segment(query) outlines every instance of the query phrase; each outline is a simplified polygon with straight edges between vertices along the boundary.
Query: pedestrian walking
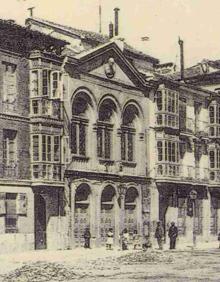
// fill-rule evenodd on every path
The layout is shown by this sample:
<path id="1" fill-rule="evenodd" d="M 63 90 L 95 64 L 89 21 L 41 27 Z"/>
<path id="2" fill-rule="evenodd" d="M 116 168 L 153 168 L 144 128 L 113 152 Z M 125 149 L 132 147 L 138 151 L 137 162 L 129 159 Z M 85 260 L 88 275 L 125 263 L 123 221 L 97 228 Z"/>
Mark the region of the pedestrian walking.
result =
<path id="1" fill-rule="evenodd" d="M 161 221 L 157 222 L 157 226 L 155 232 L 155 237 L 157 240 L 158 245 L 160 250 L 163 250 L 163 246 L 164 232 L 161 222 L 159 222 Z"/>
<path id="2" fill-rule="evenodd" d="M 123 230 L 122 237 L 122 250 L 128 250 L 128 246 L 129 236 L 128 230 L 126 228 Z"/>
<path id="3" fill-rule="evenodd" d="M 91 234 L 88 227 L 87 229 L 86 227 L 84 234 L 84 239 L 85 243 L 84 244 L 84 248 L 90 248 L 90 242 Z"/>
<path id="4" fill-rule="evenodd" d="M 176 227 L 174 222 L 171 222 L 171 225 L 168 232 L 168 235 L 170 239 L 170 249 L 175 249 L 176 245 L 176 240 L 178 236 L 178 228 Z"/>
<path id="5" fill-rule="evenodd" d="M 106 247 L 107 250 L 112 250 L 113 244 L 113 240 L 114 242 L 113 237 L 114 237 L 113 230 L 114 229 L 110 228 L 107 234 L 107 238 Z"/>

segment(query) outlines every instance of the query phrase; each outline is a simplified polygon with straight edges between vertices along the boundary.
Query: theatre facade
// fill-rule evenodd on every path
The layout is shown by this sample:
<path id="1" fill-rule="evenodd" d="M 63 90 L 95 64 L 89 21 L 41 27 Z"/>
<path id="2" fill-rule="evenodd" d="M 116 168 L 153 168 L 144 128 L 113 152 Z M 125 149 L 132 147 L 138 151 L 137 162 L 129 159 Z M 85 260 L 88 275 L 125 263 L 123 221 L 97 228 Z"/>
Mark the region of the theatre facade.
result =
<path id="1" fill-rule="evenodd" d="M 3 252 L 37 249 L 69 249 L 83 246 L 84 242 L 83 235 L 86 228 L 90 229 L 92 247 L 104 246 L 109 228 L 113 228 L 115 244 L 119 245 L 119 236 L 126 227 L 131 235 L 136 230 L 141 237 L 148 235 L 154 240 L 155 225 L 158 220 L 162 221 L 166 233 L 172 220 L 178 225 L 180 242 L 192 244 L 196 237 L 197 242 L 206 242 L 216 239 L 220 224 L 219 203 L 220 195 L 219 160 L 219 117 L 220 103 L 218 93 L 166 77 L 157 73 L 159 61 L 149 56 L 141 54 L 127 46 L 124 41 L 117 38 L 94 45 L 90 42 L 94 37 L 86 39 L 90 47 L 75 53 L 71 40 L 78 42 L 75 34 L 65 33 L 65 40 L 48 36 L 35 27 L 46 23 L 30 19 L 28 28 L 21 27 L 10 21 L 0 22 L 7 44 L 1 46 L 1 57 L 0 79 L 1 83 L 0 118 L 0 129 L 2 166 L 0 177 L 0 238 Z M 9 30 L 12 33 L 20 34 L 10 46 Z M 82 42 L 86 47 L 85 37 L 81 37 Z M 27 41 L 21 40 L 26 35 Z M 51 23 L 50 28 L 56 28 Z"/>

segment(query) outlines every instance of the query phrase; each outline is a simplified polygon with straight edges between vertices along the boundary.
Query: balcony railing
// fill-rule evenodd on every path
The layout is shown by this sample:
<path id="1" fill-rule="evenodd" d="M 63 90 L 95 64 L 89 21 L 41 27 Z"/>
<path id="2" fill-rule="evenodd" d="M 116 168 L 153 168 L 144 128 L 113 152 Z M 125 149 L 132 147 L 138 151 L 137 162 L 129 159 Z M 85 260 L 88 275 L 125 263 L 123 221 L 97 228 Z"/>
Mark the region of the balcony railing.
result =
<path id="1" fill-rule="evenodd" d="M 34 163 L 33 165 L 32 163 L 32 176 L 34 180 L 38 180 L 55 181 L 62 181 L 62 165 L 60 164 L 39 163 L 38 163 Z"/>
<path id="2" fill-rule="evenodd" d="M 165 127 L 177 129 L 179 128 L 179 116 L 175 114 L 165 113 L 157 113 L 156 118 L 156 126 L 159 127 Z"/>
<path id="3" fill-rule="evenodd" d="M 195 132 L 195 120 L 192 118 L 185 118 L 184 120 L 180 120 L 180 131 L 185 132 L 183 133 L 194 134 Z"/>
<path id="4" fill-rule="evenodd" d="M 177 178 L 187 180 L 204 181 L 208 181 L 209 175 L 209 170 L 206 168 L 195 168 L 194 166 L 190 166 L 178 164 L 164 163 L 160 163 L 156 165 L 156 177 L 159 178 L 167 178 L 165 177 L 172 178 Z"/>

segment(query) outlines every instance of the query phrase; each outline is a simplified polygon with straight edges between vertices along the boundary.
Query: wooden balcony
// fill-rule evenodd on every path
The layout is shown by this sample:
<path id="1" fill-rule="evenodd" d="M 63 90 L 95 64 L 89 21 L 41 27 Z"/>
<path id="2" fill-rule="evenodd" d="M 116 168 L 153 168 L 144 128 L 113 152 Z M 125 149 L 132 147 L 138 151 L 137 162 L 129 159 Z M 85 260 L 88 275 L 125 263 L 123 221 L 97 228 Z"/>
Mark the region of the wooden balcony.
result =
<path id="1" fill-rule="evenodd" d="M 156 178 L 159 179 L 166 178 L 177 179 L 186 181 L 203 182 L 208 182 L 209 176 L 209 170 L 206 168 L 195 168 L 194 166 L 190 166 L 178 164 L 166 163 L 158 163 L 156 166 Z"/>
<path id="2" fill-rule="evenodd" d="M 62 179 L 63 173 L 63 169 L 61 164 L 50 163 L 36 162 L 37 163 L 32 163 L 32 179 L 38 181 L 45 181 L 58 182 L 63 181 Z"/>

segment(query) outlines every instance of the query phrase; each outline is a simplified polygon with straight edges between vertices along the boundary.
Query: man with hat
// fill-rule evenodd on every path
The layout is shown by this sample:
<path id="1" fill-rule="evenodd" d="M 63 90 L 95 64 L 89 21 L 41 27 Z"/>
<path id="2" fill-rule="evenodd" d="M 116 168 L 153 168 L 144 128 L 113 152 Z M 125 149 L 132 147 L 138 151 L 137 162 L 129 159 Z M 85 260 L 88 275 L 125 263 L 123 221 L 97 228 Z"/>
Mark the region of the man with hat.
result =
<path id="1" fill-rule="evenodd" d="M 178 236 L 178 228 L 176 227 L 174 222 L 171 222 L 171 225 L 169 229 L 168 235 L 170 239 L 170 249 L 175 249 L 176 245 L 176 239 Z"/>

